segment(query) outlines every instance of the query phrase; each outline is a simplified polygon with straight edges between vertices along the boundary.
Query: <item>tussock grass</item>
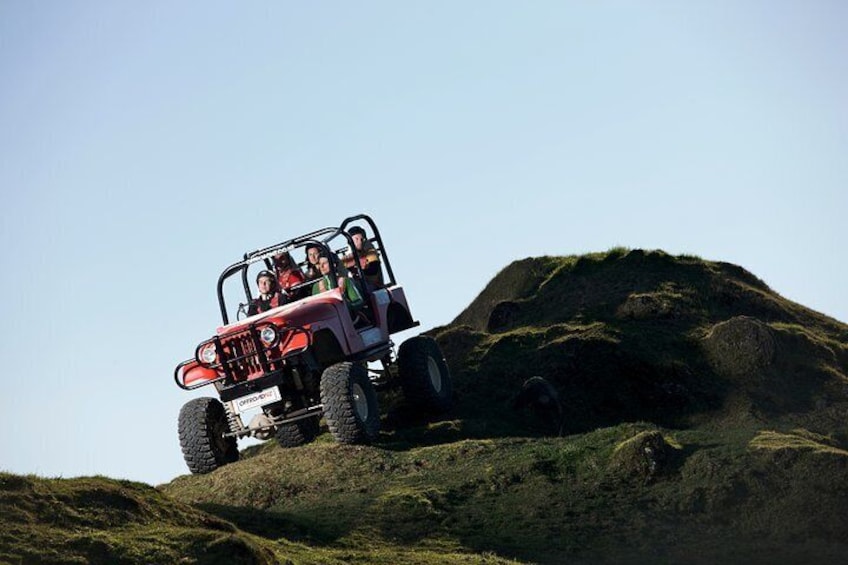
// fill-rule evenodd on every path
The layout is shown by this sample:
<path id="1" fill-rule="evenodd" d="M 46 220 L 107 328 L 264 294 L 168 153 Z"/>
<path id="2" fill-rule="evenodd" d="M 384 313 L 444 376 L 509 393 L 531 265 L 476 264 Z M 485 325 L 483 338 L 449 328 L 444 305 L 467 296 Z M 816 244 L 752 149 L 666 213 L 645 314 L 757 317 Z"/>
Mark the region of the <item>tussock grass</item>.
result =
<path id="1" fill-rule="evenodd" d="M 834 439 L 801 429 L 796 429 L 789 433 L 781 433 L 773 430 L 759 432 L 756 437 L 751 440 L 750 447 L 755 449 L 774 450 L 800 450 L 848 457 L 848 451 L 835 446 Z"/>
<path id="2" fill-rule="evenodd" d="M 210 563 L 229 555 L 232 563 L 276 563 L 283 554 L 274 550 L 265 540 L 239 532 L 235 526 L 219 518 L 173 500 L 151 486 L 125 481 L 117 481 L 103 477 L 88 477 L 76 479 L 49 479 L 0 473 L 0 563 L 169 563 L 183 560 L 187 563 Z"/>

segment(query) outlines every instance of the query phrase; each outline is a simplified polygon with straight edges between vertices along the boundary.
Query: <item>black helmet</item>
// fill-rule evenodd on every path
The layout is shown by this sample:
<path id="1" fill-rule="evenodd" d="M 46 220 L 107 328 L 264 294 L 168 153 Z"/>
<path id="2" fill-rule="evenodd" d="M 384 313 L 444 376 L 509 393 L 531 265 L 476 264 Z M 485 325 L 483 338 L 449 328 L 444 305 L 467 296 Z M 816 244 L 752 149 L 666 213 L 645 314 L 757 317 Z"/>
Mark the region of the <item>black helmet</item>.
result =
<path id="1" fill-rule="evenodd" d="M 267 277 L 273 282 L 272 287 L 276 287 L 276 277 L 274 273 L 268 270 L 262 270 L 257 274 L 256 281 L 257 285 L 260 278 Z"/>

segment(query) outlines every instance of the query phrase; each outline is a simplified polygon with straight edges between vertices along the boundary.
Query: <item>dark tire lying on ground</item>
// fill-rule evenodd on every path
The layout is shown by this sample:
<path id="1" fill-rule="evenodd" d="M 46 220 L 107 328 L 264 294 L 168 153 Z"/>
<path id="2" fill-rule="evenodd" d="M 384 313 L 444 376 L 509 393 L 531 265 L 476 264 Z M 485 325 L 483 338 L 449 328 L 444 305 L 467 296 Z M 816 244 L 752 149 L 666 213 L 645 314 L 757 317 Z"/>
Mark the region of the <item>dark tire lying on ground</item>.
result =
<path id="1" fill-rule="evenodd" d="M 436 341 L 427 336 L 417 336 L 406 341 L 399 347 L 399 369 L 401 385 L 405 396 L 410 402 L 427 410 L 435 412 L 443 412 L 449 410 L 452 404 L 452 382 L 449 370 L 442 353 Z"/>
<path id="2" fill-rule="evenodd" d="M 300 446 L 311 442 L 316 438 L 319 433 L 319 418 L 315 417 L 305 419 L 290 423 L 280 425 L 276 431 L 275 436 L 280 446 L 284 448 L 288 448 Z"/>
<path id="3" fill-rule="evenodd" d="M 237 461 L 239 457 L 236 438 L 223 436 L 229 430 L 223 406 L 220 401 L 214 398 L 203 397 L 194 399 L 186 403 L 180 411 L 178 425 L 180 443 L 186 463 L 192 473 L 197 474 L 208 473 L 228 463 Z"/>
<path id="4" fill-rule="evenodd" d="M 378 436 L 380 425 L 379 407 L 376 392 L 368 376 L 367 370 L 364 365 L 347 362 L 343 362 L 328 367 L 322 374 L 320 385 L 320 394 L 324 409 L 324 414 L 329 430 L 337 441 L 348 444 L 368 444 Z"/>

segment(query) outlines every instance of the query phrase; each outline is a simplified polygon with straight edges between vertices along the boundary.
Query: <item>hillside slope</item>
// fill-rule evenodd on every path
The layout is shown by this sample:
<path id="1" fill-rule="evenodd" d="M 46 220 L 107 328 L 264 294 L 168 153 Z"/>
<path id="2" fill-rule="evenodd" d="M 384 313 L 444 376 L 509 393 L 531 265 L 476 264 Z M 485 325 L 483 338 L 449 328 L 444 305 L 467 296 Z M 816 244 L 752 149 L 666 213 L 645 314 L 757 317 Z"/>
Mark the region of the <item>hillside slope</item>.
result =
<path id="1" fill-rule="evenodd" d="M 781 297 L 741 267 L 684 256 L 673 257 L 661 252 L 614 250 L 608 253 L 576 257 L 529 259 L 515 262 L 503 269 L 451 325 L 433 330 L 457 378 L 457 391 L 467 422 L 486 423 L 487 433 L 513 433 L 515 421 L 493 431 L 491 424 L 515 396 L 526 379 L 538 374 L 553 384 L 562 399 L 564 432 L 575 433 L 621 422 L 643 420 L 674 427 L 700 425 L 725 426 L 793 421 L 798 424 L 843 434 L 848 383 L 848 326 Z"/>
<path id="2" fill-rule="evenodd" d="M 189 563 L 276 563 L 280 554 L 261 538 L 242 533 L 230 523 L 171 499 L 152 487 L 143 484 L 98 477 L 71 479 L 45 479 L 0 473 L 0 563 L 176 563 L 181 561 Z"/>
<path id="3" fill-rule="evenodd" d="M 278 518 L 272 533 L 321 545 L 355 547 L 363 542 L 421 547 L 453 546 L 533 562 L 663 562 L 667 561 L 842 562 L 848 554 L 842 535 L 848 526 L 841 510 L 848 501 L 848 326 L 784 299 L 739 266 L 653 252 L 615 250 L 581 257 L 542 257 L 517 261 L 503 269 L 452 324 L 431 331 L 443 349 L 455 378 L 456 406 L 450 414 L 434 423 L 390 396 L 381 441 L 372 448 L 346 448 L 325 442 L 285 452 L 268 446 L 258 456 L 206 477 L 183 477 L 164 487 L 166 492 L 244 523 L 241 510 L 228 514 L 235 505 Z M 522 400 L 522 385 L 533 376 L 543 376 L 560 400 L 560 411 Z"/>
<path id="4" fill-rule="evenodd" d="M 242 452 L 242 460 L 204 476 L 182 476 L 158 489 L 105 479 L 51 480 L 0 475 L 1 562 L 74 562 L 165 562 L 184 550 L 186 563 L 229 562 L 221 552 L 242 556 L 245 563 L 715 563 L 842 563 L 847 561 L 848 496 L 848 325 L 784 299 L 739 266 L 656 252 L 618 250 L 585 256 L 529 258 L 507 265 L 450 325 L 429 331 L 441 345 L 454 375 L 456 396 L 454 410 L 438 419 L 411 410 L 397 393 L 383 394 L 383 432 L 373 447 L 336 445 L 325 432 L 311 445 L 283 450 L 271 441 Z M 523 387 L 534 376 L 548 382 L 544 398 Z"/>
<path id="5" fill-rule="evenodd" d="M 333 444 L 326 437 L 311 445 L 285 451 L 270 445 L 253 457 L 205 476 L 184 476 L 163 487 L 167 494 L 225 518 L 263 538 L 294 540 L 315 547 L 346 550 L 352 563 L 443 563 L 465 551 L 492 559 L 497 555 L 527 563 L 664 563 L 668 562 L 839 563 L 848 555 L 844 506 L 848 501 L 848 453 L 831 439 L 798 429 L 787 433 L 746 429 L 727 434 L 664 430 L 648 424 L 624 424 L 566 438 L 510 438 L 454 441 L 420 448 L 388 443 L 371 447 L 350 447 Z M 398 547 L 414 554 L 398 558 Z"/>
<path id="6" fill-rule="evenodd" d="M 290 564 L 329 565 L 354 562 L 412 563 L 511 563 L 507 560 L 458 552 L 456 547 L 440 547 L 435 550 L 388 545 L 383 548 L 370 548 L 365 544 L 349 549 L 320 548 L 268 534 L 277 528 L 280 520 L 259 510 L 205 504 L 211 513 L 177 501 L 160 490 L 144 484 L 99 477 L 67 479 L 49 479 L 0 473 L 0 564 L 84 564 L 107 565 L 136 564 Z M 248 483 L 244 487 L 272 488 L 276 485 Z M 239 528 L 228 520 L 231 516 L 241 523 Z"/>

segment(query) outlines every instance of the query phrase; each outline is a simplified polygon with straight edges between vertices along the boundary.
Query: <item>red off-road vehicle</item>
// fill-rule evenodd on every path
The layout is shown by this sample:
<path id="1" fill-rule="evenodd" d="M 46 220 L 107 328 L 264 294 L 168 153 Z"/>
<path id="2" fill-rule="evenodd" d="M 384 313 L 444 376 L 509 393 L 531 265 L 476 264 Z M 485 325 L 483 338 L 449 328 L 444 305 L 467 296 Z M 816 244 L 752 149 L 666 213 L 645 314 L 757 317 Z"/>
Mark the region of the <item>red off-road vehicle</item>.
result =
<path id="1" fill-rule="evenodd" d="M 243 255 L 242 260 L 226 268 L 219 277 L 217 291 L 223 322 L 213 337 L 198 344 L 194 357 L 179 364 L 175 370 L 176 384 L 187 391 L 212 384 L 221 398 L 194 398 L 182 407 L 179 417 L 179 437 L 185 460 L 192 473 L 206 473 L 238 459 L 237 439 L 248 436 L 265 439 L 275 436 L 282 447 L 292 447 L 312 441 L 318 434 L 322 415 L 335 440 L 345 443 L 369 443 L 378 436 L 380 421 L 376 389 L 399 385 L 408 401 L 437 413 L 451 407 L 452 386 L 448 368 L 436 342 L 427 336 L 412 337 L 400 345 L 396 356 L 390 335 L 420 325 L 411 315 L 404 290 L 396 281 L 377 226 L 367 214 L 346 218 L 339 227 L 329 227 Z M 249 317 L 246 308 L 254 299 L 251 291 L 252 273 L 273 268 L 273 258 L 288 252 L 300 266 L 307 266 L 305 248 L 317 246 L 330 258 L 331 271 L 327 279 L 355 285 L 357 292 L 345 292 L 339 287 L 322 290 L 316 278 L 288 288 L 287 303 Z M 247 303 L 239 303 L 233 323 L 223 294 L 228 287 L 242 287 Z M 365 251 L 358 251 L 349 231 L 356 226 L 367 233 Z"/>

